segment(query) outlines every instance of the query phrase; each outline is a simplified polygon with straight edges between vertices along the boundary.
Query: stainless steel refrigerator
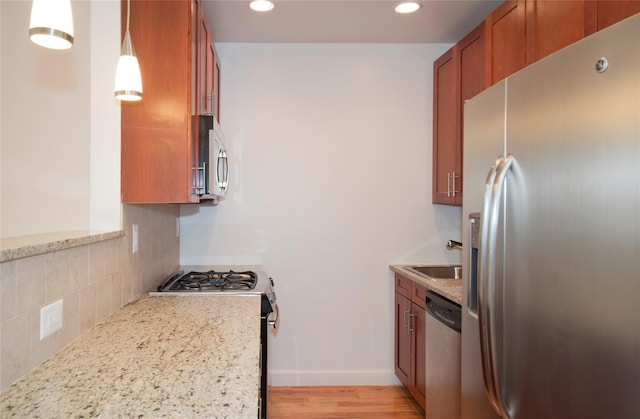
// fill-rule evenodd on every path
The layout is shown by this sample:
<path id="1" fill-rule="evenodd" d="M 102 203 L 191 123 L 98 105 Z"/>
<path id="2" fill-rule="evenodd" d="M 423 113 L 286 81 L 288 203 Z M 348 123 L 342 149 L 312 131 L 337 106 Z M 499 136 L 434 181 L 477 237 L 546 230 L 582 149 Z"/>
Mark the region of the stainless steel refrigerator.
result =
<path id="1" fill-rule="evenodd" d="M 463 257 L 462 392 L 462 417 L 536 419 L 640 418 L 640 15 L 636 15 L 539 61 L 476 96 L 465 104 L 464 133 L 463 238 L 468 242 Z"/>

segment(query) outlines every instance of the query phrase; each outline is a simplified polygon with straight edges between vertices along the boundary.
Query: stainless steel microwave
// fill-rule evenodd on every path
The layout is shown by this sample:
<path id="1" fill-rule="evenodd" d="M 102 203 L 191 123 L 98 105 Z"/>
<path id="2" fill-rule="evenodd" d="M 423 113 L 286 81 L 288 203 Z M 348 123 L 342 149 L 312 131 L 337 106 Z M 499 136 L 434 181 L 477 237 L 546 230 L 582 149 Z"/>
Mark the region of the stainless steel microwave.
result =
<path id="1" fill-rule="evenodd" d="M 192 180 L 193 193 L 199 196 L 201 200 L 220 200 L 224 198 L 227 192 L 229 184 L 229 176 L 230 170 L 228 152 L 225 144 L 223 132 L 217 120 L 212 115 L 195 116 L 194 127 L 194 134 L 197 138 L 194 148 L 194 162 Z"/>

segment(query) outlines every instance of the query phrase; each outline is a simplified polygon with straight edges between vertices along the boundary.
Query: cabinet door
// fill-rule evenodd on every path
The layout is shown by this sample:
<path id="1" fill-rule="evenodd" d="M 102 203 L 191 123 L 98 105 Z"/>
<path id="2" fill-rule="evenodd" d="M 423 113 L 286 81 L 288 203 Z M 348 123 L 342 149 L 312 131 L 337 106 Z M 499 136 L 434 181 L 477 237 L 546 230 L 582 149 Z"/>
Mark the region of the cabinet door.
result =
<path id="1" fill-rule="evenodd" d="M 213 111 L 216 118 L 220 123 L 220 66 L 217 53 L 216 54 L 214 49 L 214 55 L 213 62 L 214 66 L 213 87 L 214 102 L 213 104 L 214 108 Z M 213 49 L 213 42 L 212 44 L 211 44 Z"/>
<path id="2" fill-rule="evenodd" d="M 411 297 L 412 303 L 423 309 L 426 309 L 426 295 L 427 289 L 426 287 L 412 281 L 412 288 Z"/>
<path id="3" fill-rule="evenodd" d="M 486 26 L 484 22 L 456 44 L 456 48 L 460 72 L 460 103 L 462 104 L 484 90 L 490 83 L 489 72 L 487 68 Z M 465 120 L 462 116 L 461 121 Z"/>
<path id="4" fill-rule="evenodd" d="M 461 185 L 459 169 L 460 165 L 460 140 L 458 128 L 459 124 L 457 120 L 458 110 L 457 75 L 455 55 L 452 48 L 434 62 L 434 105 L 433 140 L 432 203 L 437 204 L 445 204 L 454 205 L 456 201 L 457 185 Z"/>
<path id="5" fill-rule="evenodd" d="M 212 91 L 213 77 L 213 55 L 210 30 L 203 11 L 201 11 L 199 18 L 198 49 L 199 47 L 198 62 L 198 94 L 199 98 L 198 103 L 198 115 L 209 115 L 213 113 L 212 106 L 212 99 L 211 95 Z"/>
<path id="6" fill-rule="evenodd" d="M 411 310 L 411 302 L 407 297 L 395 292 L 395 373 L 405 387 L 410 388 L 411 366 L 411 334 L 409 326 Z"/>
<path id="7" fill-rule="evenodd" d="M 190 8 L 187 3 L 175 1 L 149 2 L 141 1 L 130 4 L 131 20 L 137 23 L 129 28 L 131 37 L 140 66 L 143 89 L 143 100 L 139 102 L 122 102 L 121 126 L 149 126 L 152 120 L 157 128 L 183 129 L 190 120 L 185 114 L 188 110 L 190 95 L 190 68 L 191 58 L 188 38 L 190 21 Z M 123 6 L 123 28 L 126 28 L 126 1 Z M 162 54 L 158 50 L 158 45 L 162 45 Z"/>
<path id="8" fill-rule="evenodd" d="M 206 92 L 207 110 L 209 114 L 214 114 L 215 105 L 215 93 L 214 89 L 215 69 L 215 55 L 214 46 L 209 32 L 209 36 L 206 48 L 207 52 L 206 61 Z"/>
<path id="9" fill-rule="evenodd" d="M 426 351 L 425 318 L 426 314 L 425 309 L 413 303 L 412 307 L 413 315 L 412 319 L 413 323 L 413 344 L 412 371 L 414 375 L 412 382 L 412 395 L 424 410 L 425 409 L 426 399 Z"/>
<path id="10" fill-rule="evenodd" d="M 413 282 L 409 279 L 402 276 L 396 273 L 395 276 L 395 292 L 400 294 L 408 298 L 411 298 L 411 295 L 413 286 Z"/>
<path id="11" fill-rule="evenodd" d="M 532 0 L 526 0 L 526 22 L 527 64 L 532 63 L 583 38 L 585 30 L 585 0 L 548 1 Z"/>
<path id="12" fill-rule="evenodd" d="M 459 145 L 457 151 L 457 171 L 455 171 L 460 174 L 459 185 L 460 194 L 456 194 L 455 205 L 462 205 L 463 193 L 463 178 L 464 174 L 463 167 L 463 151 L 465 139 L 464 134 L 464 103 L 485 89 L 490 83 L 487 67 L 486 26 L 484 22 L 457 43 L 455 49 L 458 58 L 459 74 L 459 80 L 458 119 L 457 123 L 459 132 Z"/>
<path id="13" fill-rule="evenodd" d="M 605 28 L 640 12 L 640 1 L 636 0 L 598 0 L 596 1 L 587 1 L 585 17 L 585 35 L 589 35 Z"/>
<path id="14" fill-rule="evenodd" d="M 138 1 L 131 3 L 131 20 L 137 23 L 129 28 L 140 65 L 144 94 L 143 101 L 121 104 L 121 186 L 123 203 L 164 203 L 189 202 L 191 198 L 191 187 L 190 183 L 192 146 L 191 137 L 192 76 L 192 64 L 191 23 L 192 3 L 181 1 L 165 1 L 160 2 Z M 123 28 L 126 27 L 126 2 L 123 3 Z"/>
<path id="15" fill-rule="evenodd" d="M 491 68 L 491 82 L 494 84 L 526 66 L 526 43 L 525 4 L 524 0 L 511 0 L 505 2 L 488 17 L 489 24 Z"/>

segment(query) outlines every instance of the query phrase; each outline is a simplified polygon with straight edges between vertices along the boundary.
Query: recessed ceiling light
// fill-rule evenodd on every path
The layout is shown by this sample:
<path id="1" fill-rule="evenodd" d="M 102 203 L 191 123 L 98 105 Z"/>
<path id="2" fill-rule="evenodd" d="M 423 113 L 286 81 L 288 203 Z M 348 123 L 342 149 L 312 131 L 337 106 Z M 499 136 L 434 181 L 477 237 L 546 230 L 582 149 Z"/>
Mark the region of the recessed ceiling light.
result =
<path id="1" fill-rule="evenodd" d="M 406 14 L 415 12 L 420 9 L 421 5 L 415 2 L 404 2 L 399 4 L 395 7 L 395 11 L 398 13 L 402 14 Z"/>
<path id="2" fill-rule="evenodd" d="M 262 12 L 270 11 L 274 8 L 274 4 L 271 1 L 267 0 L 255 0 L 250 3 L 250 8 L 255 11 Z"/>

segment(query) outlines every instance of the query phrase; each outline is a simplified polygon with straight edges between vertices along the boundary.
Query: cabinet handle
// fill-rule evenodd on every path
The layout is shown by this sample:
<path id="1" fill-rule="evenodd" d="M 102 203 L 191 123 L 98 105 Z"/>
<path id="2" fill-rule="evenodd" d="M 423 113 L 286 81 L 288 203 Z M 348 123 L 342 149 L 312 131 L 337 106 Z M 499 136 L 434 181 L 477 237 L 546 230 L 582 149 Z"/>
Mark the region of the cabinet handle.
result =
<path id="1" fill-rule="evenodd" d="M 414 330 L 412 324 L 412 318 L 416 317 L 415 316 L 415 314 L 410 314 L 409 317 L 409 328 L 408 330 L 409 334 L 413 332 Z"/>
<path id="2" fill-rule="evenodd" d="M 457 193 L 461 192 L 456 189 L 456 178 L 457 178 L 461 177 L 455 173 L 457 172 L 448 172 L 447 175 L 447 197 L 455 197 Z"/>
<path id="3" fill-rule="evenodd" d="M 206 162 L 203 162 L 203 166 L 197 167 L 192 167 L 192 171 L 194 172 L 193 176 L 192 188 L 195 194 L 202 194 L 206 193 L 205 188 L 206 190 Z"/>
<path id="4" fill-rule="evenodd" d="M 456 188 L 456 178 L 459 178 L 459 175 L 456 175 L 456 172 L 453 172 L 451 177 L 452 181 L 452 195 L 454 198 L 459 191 Z"/>
<path id="5" fill-rule="evenodd" d="M 201 114 L 204 115 L 209 115 L 213 116 L 214 114 L 213 100 L 215 95 L 213 91 L 210 92 L 212 93 L 205 95 L 207 96 L 202 99 L 203 101 L 202 106 L 203 108 Z M 206 106 L 208 102 L 209 106 Z"/>
<path id="6" fill-rule="evenodd" d="M 409 326 L 407 318 L 407 314 L 409 314 L 410 310 L 408 310 L 405 308 L 403 309 L 404 313 L 404 321 L 403 319 L 404 328 L 408 330 L 406 331 L 409 332 Z"/>
<path id="7" fill-rule="evenodd" d="M 206 97 L 203 104 L 204 110 L 203 115 L 214 115 L 214 110 L 215 110 L 214 106 L 215 92 L 212 90 Z M 209 103 L 209 107 L 207 107 L 207 102 Z"/>

